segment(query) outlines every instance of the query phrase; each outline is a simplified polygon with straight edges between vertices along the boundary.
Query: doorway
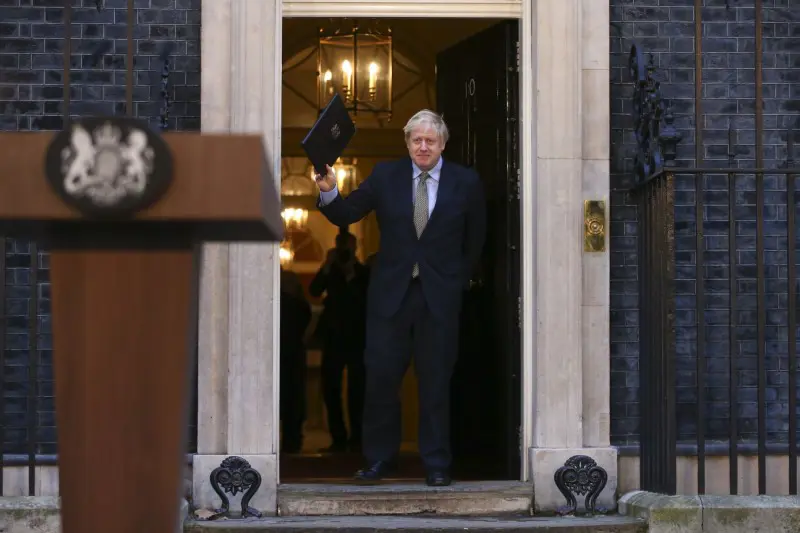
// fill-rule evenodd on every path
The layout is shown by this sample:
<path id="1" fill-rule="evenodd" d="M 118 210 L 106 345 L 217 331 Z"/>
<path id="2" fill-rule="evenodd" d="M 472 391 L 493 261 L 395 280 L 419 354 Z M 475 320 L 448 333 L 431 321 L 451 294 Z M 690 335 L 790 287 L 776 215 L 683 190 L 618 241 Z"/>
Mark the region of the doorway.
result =
<path id="1" fill-rule="evenodd" d="M 452 437 L 454 457 L 453 476 L 458 480 L 519 479 L 523 451 L 521 445 L 520 249 L 519 144 L 519 21 L 464 19 L 391 19 L 372 22 L 392 26 L 395 51 L 394 73 L 405 70 L 411 79 L 394 85 L 392 119 L 359 113 L 355 119 L 359 131 L 338 166 L 353 181 L 346 186 L 356 187 L 377 161 L 405 156 L 402 127 L 413 112 L 426 107 L 442 112 L 452 135 L 443 157 L 476 169 L 484 182 L 487 204 L 487 237 L 479 276 L 471 284 L 463 306 L 459 359 L 452 381 Z M 302 65 L 311 58 L 320 26 L 350 27 L 352 19 L 284 19 L 284 54 L 282 158 L 282 190 L 287 222 L 294 223 L 282 248 L 283 268 L 298 280 L 314 317 L 305 332 L 303 445 L 298 450 L 280 455 L 281 482 L 347 480 L 362 462 L 356 449 L 330 450 L 329 418 L 321 392 L 324 369 L 323 345 L 316 334 L 324 299 L 310 289 L 328 250 L 335 247 L 336 231 L 315 208 L 315 191 L 306 187 L 309 175 L 299 143 L 319 112 L 314 91 L 305 94 L 303 88 L 317 76 L 316 61 L 305 71 Z M 411 368 L 403 385 L 404 437 L 399 477 L 409 480 L 425 476 L 416 454 L 416 383 Z M 376 250 L 378 228 L 374 215 L 348 229 L 358 244 L 356 255 L 364 263 Z M 287 378 L 282 354 L 281 401 L 290 400 L 283 391 L 297 388 L 296 378 Z M 349 425 L 347 395 L 343 393 L 344 424 Z M 346 368 L 342 373 L 343 391 L 350 385 Z"/>
<path id="2" fill-rule="evenodd" d="M 520 301 L 520 277 L 519 116 L 518 45 L 519 23 L 513 20 L 500 22 L 442 52 L 437 59 L 437 108 L 449 125 L 451 136 L 443 156 L 464 165 L 475 168 L 484 183 L 487 203 L 487 237 L 481 264 L 481 274 L 467 293 L 462 311 L 461 350 L 453 380 L 453 454 L 474 468 L 481 464 L 484 478 L 514 478 L 519 474 L 521 456 L 520 439 L 521 402 Z"/>

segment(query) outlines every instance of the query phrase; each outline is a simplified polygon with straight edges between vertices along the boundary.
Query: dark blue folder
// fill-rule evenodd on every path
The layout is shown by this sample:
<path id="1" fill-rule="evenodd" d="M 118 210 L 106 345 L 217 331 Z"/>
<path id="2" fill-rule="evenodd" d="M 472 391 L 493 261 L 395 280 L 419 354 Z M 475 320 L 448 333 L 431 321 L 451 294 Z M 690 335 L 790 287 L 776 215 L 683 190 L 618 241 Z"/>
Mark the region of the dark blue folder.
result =
<path id="1" fill-rule="evenodd" d="M 343 152 L 355 133 L 355 126 L 341 98 L 337 92 L 322 112 L 314 125 L 301 143 L 316 172 L 323 175 L 326 173 L 326 165 L 333 165 Z"/>

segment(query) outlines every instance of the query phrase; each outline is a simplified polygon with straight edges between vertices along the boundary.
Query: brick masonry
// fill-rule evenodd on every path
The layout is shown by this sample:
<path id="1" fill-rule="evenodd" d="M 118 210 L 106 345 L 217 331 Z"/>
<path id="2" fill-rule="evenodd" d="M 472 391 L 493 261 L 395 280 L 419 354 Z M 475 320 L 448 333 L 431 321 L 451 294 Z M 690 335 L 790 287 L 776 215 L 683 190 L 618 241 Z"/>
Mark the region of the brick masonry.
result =
<path id="1" fill-rule="evenodd" d="M 685 135 L 678 152 L 679 164 L 693 166 L 694 17 L 692 0 L 611 0 L 612 195 L 611 260 L 612 439 L 617 445 L 638 441 L 638 313 L 636 237 L 636 211 L 626 191 L 630 185 L 634 150 L 627 55 L 634 40 L 654 55 L 665 94 L 673 102 L 677 126 Z M 61 128 L 62 98 L 63 0 L 0 0 L 0 130 L 45 130 Z M 704 85 L 704 153 L 708 162 L 725 163 L 728 120 L 738 132 L 737 164 L 745 167 L 754 163 L 754 0 L 705 0 L 703 12 Z M 165 42 L 174 42 L 169 80 L 172 99 L 168 129 L 197 130 L 200 124 L 200 0 L 136 0 L 135 114 L 157 125 L 161 107 L 159 51 Z M 94 0 L 75 0 L 72 66 L 72 114 L 124 113 L 126 30 L 125 0 L 103 0 L 104 9 L 98 12 Z M 800 107 L 800 11 L 795 0 L 764 0 L 764 68 L 765 166 L 777 166 L 785 161 L 786 128 L 797 123 Z M 708 430 L 711 437 L 724 435 L 728 413 L 727 388 L 727 219 L 720 215 L 728 193 L 715 181 L 708 183 L 706 197 L 706 322 L 708 366 Z M 30 243 L 6 240 L 5 420 L 6 452 L 26 452 L 29 326 L 31 263 Z M 768 429 L 773 440 L 786 440 L 786 306 L 785 255 L 786 233 L 785 182 L 770 177 L 766 186 L 766 257 L 768 317 Z M 694 434 L 695 379 L 694 308 L 693 191 L 684 178 L 677 196 L 678 328 L 679 424 L 683 439 Z M 738 189 L 742 215 L 737 240 L 741 315 L 738 348 L 741 355 L 739 414 L 744 437 L 753 437 L 755 417 L 755 348 L 753 183 L 744 178 Z M 55 451 L 47 254 L 38 253 L 38 277 L 39 419 L 42 454 Z M 92 55 L 102 40 L 110 42 L 108 53 L 97 61 Z"/>
<path id="2" fill-rule="evenodd" d="M 54 130 L 62 127 L 64 27 L 62 23 L 64 0 L 0 0 L 0 131 Z M 200 0 L 135 0 L 134 113 L 158 129 L 162 107 L 161 84 L 162 60 L 158 57 L 166 43 L 173 43 L 170 59 L 169 88 L 171 104 L 167 123 L 170 130 L 198 130 L 200 123 Z M 95 0 L 73 0 L 71 51 L 71 111 L 72 116 L 125 113 L 127 26 L 126 0 L 102 0 L 99 12 Z M 31 340 L 28 310 L 33 292 L 31 285 L 32 260 L 30 243 L 5 239 L 5 261 L 6 323 L 3 397 L 5 440 L 5 453 L 26 453 L 28 436 L 29 347 Z M 39 397 L 37 404 L 39 453 L 54 453 L 56 436 L 54 414 L 48 266 L 47 252 L 38 251 L 37 311 L 38 385 Z M 95 53 L 103 42 L 109 43 L 105 53 L 99 56 Z"/>
<path id="3" fill-rule="evenodd" d="M 679 166 L 695 166 L 694 117 L 695 50 L 693 0 L 611 0 L 612 215 L 611 230 L 611 263 L 612 441 L 617 444 L 637 443 L 639 434 L 639 353 L 636 209 L 627 191 L 632 182 L 633 156 L 635 152 L 628 53 L 633 42 L 653 54 L 664 96 L 671 100 L 676 117 L 675 125 L 683 134 L 677 157 Z M 736 165 L 742 168 L 755 167 L 755 0 L 704 0 L 702 12 L 703 92 L 703 152 L 707 166 L 727 166 L 728 124 L 736 130 Z M 715 441 L 728 437 L 728 319 L 730 312 L 728 251 L 727 180 L 709 176 L 704 184 L 705 283 L 706 381 L 703 397 L 706 403 L 706 437 Z M 769 440 L 786 442 L 788 435 L 787 253 L 786 179 L 768 175 L 765 180 L 765 254 L 766 292 L 767 428 Z M 764 166 L 772 169 L 786 162 L 787 129 L 794 125 L 800 133 L 800 4 L 795 0 L 763 0 Z M 693 179 L 678 176 L 676 188 L 676 246 L 678 429 L 680 440 L 692 440 L 696 434 L 695 414 L 697 403 L 695 300 L 695 196 Z M 736 349 L 739 359 L 738 427 L 742 440 L 756 438 L 756 324 L 755 187 L 753 177 L 740 177 L 736 187 L 736 249 L 739 311 Z"/>

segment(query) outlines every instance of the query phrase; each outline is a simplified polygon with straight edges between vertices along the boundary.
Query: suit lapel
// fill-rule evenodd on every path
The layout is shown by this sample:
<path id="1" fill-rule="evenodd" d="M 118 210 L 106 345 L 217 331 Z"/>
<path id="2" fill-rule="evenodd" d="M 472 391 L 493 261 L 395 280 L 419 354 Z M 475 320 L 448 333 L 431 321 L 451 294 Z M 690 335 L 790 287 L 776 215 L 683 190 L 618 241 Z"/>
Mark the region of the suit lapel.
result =
<path id="1" fill-rule="evenodd" d="M 452 167 L 448 164 L 446 160 L 443 160 L 439 178 L 437 197 L 435 205 L 425 229 L 435 223 L 437 219 L 441 217 L 441 212 L 447 209 L 455 187 L 456 180 L 452 173 Z"/>
<path id="2" fill-rule="evenodd" d="M 403 206 L 403 210 L 405 217 L 408 222 L 408 227 L 416 238 L 416 229 L 414 225 L 414 201 L 415 191 L 413 185 L 414 176 L 412 163 L 410 158 L 404 158 L 396 173 L 398 173 L 396 182 L 402 184 L 406 191 L 401 191 L 399 198 L 405 198 L 409 201 L 402 202 Z"/>

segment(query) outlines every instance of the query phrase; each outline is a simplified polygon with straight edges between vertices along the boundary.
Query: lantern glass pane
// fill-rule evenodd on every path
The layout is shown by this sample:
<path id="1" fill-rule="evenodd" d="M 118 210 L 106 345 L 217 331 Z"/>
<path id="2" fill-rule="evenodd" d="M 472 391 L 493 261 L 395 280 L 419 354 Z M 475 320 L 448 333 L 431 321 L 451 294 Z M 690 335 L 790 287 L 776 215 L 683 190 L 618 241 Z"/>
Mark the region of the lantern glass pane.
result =
<path id="1" fill-rule="evenodd" d="M 389 97 L 391 89 L 390 79 L 391 75 L 391 42 L 390 38 L 375 34 L 359 34 L 357 38 L 357 59 L 358 77 L 357 77 L 359 109 L 369 109 L 375 111 L 389 110 L 391 103 Z"/>
<path id="2" fill-rule="evenodd" d="M 337 91 L 349 107 L 355 96 L 355 72 L 354 35 L 350 35 L 342 35 L 320 38 L 320 70 L 319 75 L 320 105 L 323 109 Z"/>

